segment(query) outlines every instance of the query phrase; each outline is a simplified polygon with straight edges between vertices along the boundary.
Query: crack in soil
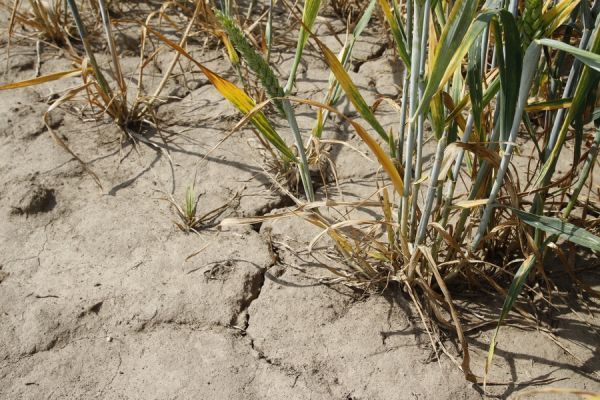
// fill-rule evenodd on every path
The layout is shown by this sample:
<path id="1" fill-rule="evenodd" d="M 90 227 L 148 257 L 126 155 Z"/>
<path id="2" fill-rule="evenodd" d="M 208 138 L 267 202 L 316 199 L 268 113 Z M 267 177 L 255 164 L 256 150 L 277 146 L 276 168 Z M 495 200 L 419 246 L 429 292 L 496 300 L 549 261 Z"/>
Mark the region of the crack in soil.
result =
<path id="1" fill-rule="evenodd" d="M 266 242 L 271 257 L 271 261 L 268 266 L 263 269 L 253 282 L 252 287 L 251 296 L 242 303 L 237 319 L 243 315 L 244 319 L 242 327 L 231 326 L 228 328 L 235 328 L 241 331 L 240 339 L 245 342 L 256 356 L 259 362 L 265 362 L 268 366 L 276 368 L 288 376 L 293 376 L 294 380 L 291 387 L 295 387 L 300 377 L 304 374 L 294 366 L 287 364 L 282 364 L 281 361 L 269 357 L 255 344 L 255 340 L 247 331 L 250 325 L 250 320 L 249 307 L 260 297 L 263 288 L 266 282 L 266 275 L 272 268 L 281 263 L 277 247 L 273 242 L 270 228 L 266 228 L 260 235 L 262 239 Z M 245 386 L 250 385 L 254 380 L 258 371 L 255 371 L 253 377 Z"/>
<path id="2" fill-rule="evenodd" d="M 355 73 L 359 73 L 361 66 L 366 63 L 366 62 L 375 60 L 379 58 L 384 54 L 388 47 L 388 43 L 386 42 L 379 46 L 373 53 L 368 56 L 363 60 L 355 61 L 353 67 L 353 72 Z"/>
<path id="3" fill-rule="evenodd" d="M 279 259 L 278 255 L 275 252 L 270 233 L 270 231 L 266 230 L 267 233 L 260 235 L 266 243 L 270 254 L 270 263 L 266 267 L 261 269 L 260 273 L 254 276 L 245 286 L 249 286 L 248 288 L 249 296 L 241 301 L 240 308 L 236 316 L 235 315 L 231 324 L 235 327 L 235 324 L 240 322 L 240 316 L 244 318 L 241 328 L 244 333 L 245 333 L 249 326 L 250 320 L 249 308 L 255 300 L 259 298 L 266 280 L 266 275 L 269 270 L 278 263 Z"/>
<path id="4" fill-rule="evenodd" d="M 287 364 L 282 364 L 280 361 L 271 359 L 261 350 L 257 347 L 253 338 L 246 332 L 242 335 L 244 335 L 247 343 L 251 349 L 256 355 L 259 362 L 264 362 L 270 367 L 276 368 L 278 370 L 289 376 L 293 376 L 294 380 L 291 386 L 293 388 L 295 387 L 299 379 L 304 373 L 295 367 L 291 365 Z M 256 377 L 257 372 L 256 369 L 252 378 L 245 386 L 247 386 L 253 382 Z"/>
<path id="5" fill-rule="evenodd" d="M 244 287 L 248 286 L 247 291 L 251 294 L 241 301 L 240 308 L 236 315 L 232 318 L 231 325 L 240 329 L 245 333 L 250 323 L 250 318 L 248 310 L 252 304 L 260 295 L 266 279 L 266 275 L 270 269 L 280 262 L 280 259 L 277 248 L 274 244 L 273 241 L 271 228 L 266 228 L 260 233 L 263 223 L 252 225 L 252 229 L 260 234 L 259 236 L 267 246 L 270 257 L 270 263 L 264 268 L 262 268 L 260 274 L 255 275 Z M 273 202 L 262 214 L 265 215 L 286 205 L 292 200 L 288 197 L 282 194 L 277 201 Z M 241 327 L 235 325 L 240 323 L 240 318 L 242 315 L 244 319 Z"/>
<path id="6" fill-rule="evenodd" d="M 37 267 L 40 268 L 42 262 L 40 261 L 42 253 L 46 250 L 46 247 L 49 240 L 48 235 L 47 229 L 49 225 L 55 221 L 55 218 L 53 217 L 45 224 L 43 229 L 44 233 L 44 240 L 40 248 L 37 252 L 37 254 L 29 257 L 21 258 L 17 258 L 6 261 L 0 264 L 1 265 L 6 265 L 17 262 L 23 262 L 36 259 L 37 263 Z"/>

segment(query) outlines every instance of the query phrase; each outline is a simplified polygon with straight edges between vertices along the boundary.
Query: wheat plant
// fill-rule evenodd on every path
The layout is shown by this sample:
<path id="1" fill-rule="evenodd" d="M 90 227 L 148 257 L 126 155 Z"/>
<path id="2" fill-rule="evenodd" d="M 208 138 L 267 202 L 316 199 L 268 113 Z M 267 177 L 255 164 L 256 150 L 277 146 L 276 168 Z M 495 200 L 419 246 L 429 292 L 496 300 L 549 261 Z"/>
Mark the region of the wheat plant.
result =
<path id="1" fill-rule="evenodd" d="M 600 238 L 568 222 L 597 158 L 599 132 L 590 138 L 588 128 L 594 114 L 585 110 L 595 103 L 600 36 L 597 3 L 574 1 L 458 1 L 452 2 L 379 0 L 380 11 L 394 41 L 396 54 L 405 71 L 399 107 L 399 124 L 395 132 L 386 132 L 346 70 L 348 59 L 343 51 L 351 47 L 353 37 L 338 57 L 311 31 L 314 18 L 314 2 L 305 3 L 298 43 L 308 34 L 332 73 L 324 102 L 299 101 L 317 108 L 315 136 L 323 136 L 324 114 L 340 112 L 333 107 L 342 92 L 369 128 L 362 127 L 363 122 L 342 117 L 371 150 L 392 183 L 378 192 L 382 219 L 353 221 L 327 217 L 320 202 L 302 206 L 295 212 L 319 227 L 332 238 L 348 270 L 338 272 L 347 280 L 361 286 L 386 286 L 390 280 L 400 282 L 419 306 L 432 311 L 432 318 L 444 326 L 454 328 L 464 351 L 461 366 L 468 380 L 485 383 L 500 325 L 516 302 L 527 279 L 535 279 L 536 271 L 544 271 L 544 260 L 557 241 L 566 240 L 595 251 L 600 250 Z M 458 280 L 489 282 L 505 299 L 491 345 L 485 373 L 477 375 L 470 370 L 468 346 L 463 327 L 475 322 L 467 312 L 458 313 L 447 282 Z M 515 155 L 524 134 L 534 146 L 532 174 L 525 176 L 514 168 Z M 564 176 L 557 176 L 555 167 L 570 133 L 574 138 L 573 168 Z M 517 261 L 520 265 L 506 290 L 494 274 Z M 430 168 L 425 167 L 424 145 L 430 135 L 437 145 Z M 573 61 L 567 76 L 561 74 L 566 60 Z M 289 95 L 293 72 L 283 93 Z M 280 89 L 269 94 L 280 102 Z M 372 228 L 374 224 L 381 227 L 377 235 Z M 357 37 L 364 26 L 357 24 Z M 543 112 L 543 120 L 533 118 Z M 569 194 L 569 202 L 559 201 Z M 370 19 L 368 7 L 364 19 Z M 331 201 L 325 208 L 336 206 Z"/>

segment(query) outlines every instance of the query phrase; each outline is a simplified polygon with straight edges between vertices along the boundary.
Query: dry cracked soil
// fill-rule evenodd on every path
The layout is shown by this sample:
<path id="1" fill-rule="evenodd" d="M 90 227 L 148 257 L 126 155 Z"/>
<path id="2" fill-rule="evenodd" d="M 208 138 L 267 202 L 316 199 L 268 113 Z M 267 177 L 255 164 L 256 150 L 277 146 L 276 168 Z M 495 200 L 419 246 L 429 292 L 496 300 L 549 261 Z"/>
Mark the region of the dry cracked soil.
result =
<path id="1" fill-rule="evenodd" d="M 0 94 L 0 399 L 481 399 L 482 389 L 466 381 L 456 364 L 446 355 L 436 359 L 419 317 L 400 291 L 368 296 L 341 285 L 325 285 L 320 278 L 327 273 L 305 253 L 306 245 L 319 231 L 297 218 L 222 229 L 217 224 L 225 217 L 262 215 L 289 206 L 289 199 L 277 191 L 266 173 L 259 146 L 250 131 L 242 130 L 217 147 L 240 117 L 200 74 L 188 72 L 167 84 L 168 100 L 157 109 L 162 134 L 147 134 L 152 144 L 122 142 L 120 131 L 112 123 L 84 117 L 83 101 L 71 103 L 51 114 L 51 126 L 101 179 L 102 191 L 75 160 L 53 141 L 41 119 L 51 100 L 79 82 L 77 77 Z M 537 385 L 599 390 L 598 313 L 598 305 L 590 300 L 585 326 L 575 309 L 557 315 L 555 328 L 561 343 L 530 329 L 507 327 L 501 337 L 489 381 L 502 383 L 489 388 L 491 396 L 504 399 Z M 352 74 L 370 104 L 379 95 L 396 96 L 401 74 L 395 66 L 391 49 L 379 51 L 385 40 L 376 32 L 368 32 L 357 46 L 356 57 L 361 61 Z M 334 122 L 329 133 L 354 147 L 340 146 L 333 152 L 341 191 L 346 198 L 373 193 L 377 164 L 362 157 L 367 150 L 346 126 Z M 39 65 L 34 44 L 23 40 L 13 43 L 8 65 L 4 46 L 0 63 L 5 82 L 31 78 L 38 66 L 42 75 L 71 66 L 62 52 L 43 46 Z M 180 199 L 195 178 L 199 214 L 224 206 L 220 214 L 196 234 L 185 234 L 171 222 L 176 219 L 167 195 Z M 319 99 L 329 76 L 324 65 L 310 48 L 297 85 L 299 94 Z M 481 375 L 491 330 L 488 326 L 469 334 L 474 371 Z M 211 69 L 235 79 L 220 50 L 204 50 L 196 53 Z M 157 82 L 170 57 L 168 53 L 146 69 L 148 82 Z M 301 127 L 310 129 L 315 111 L 298 106 Z M 293 55 L 289 47 L 282 49 L 278 69 L 287 71 Z M 133 82 L 137 58 L 123 56 L 124 65 Z M 393 110 L 380 111 L 386 127 L 397 122 Z M 460 359 L 455 342 L 448 340 L 450 352 Z M 335 46 L 334 38 L 323 34 L 323 40 Z M 344 103 L 340 108 L 351 115 L 351 107 Z"/>

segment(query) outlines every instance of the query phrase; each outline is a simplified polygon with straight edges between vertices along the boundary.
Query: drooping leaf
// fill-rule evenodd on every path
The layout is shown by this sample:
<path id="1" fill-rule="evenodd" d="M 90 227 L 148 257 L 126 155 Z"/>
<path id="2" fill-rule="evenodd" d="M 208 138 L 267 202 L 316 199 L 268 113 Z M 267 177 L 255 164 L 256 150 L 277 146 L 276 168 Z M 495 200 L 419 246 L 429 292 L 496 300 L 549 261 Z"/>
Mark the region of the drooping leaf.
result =
<path id="1" fill-rule="evenodd" d="M 404 187 L 403 181 L 394 162 L 387 154 L 375 139 L 366 131 L 364 127 L 354 120 L 349 118 L 342 113 L 331 106 L 307 99 L 292 99 L 293 101 L 325 109 L 337 115 L 351 125 L 361 139 L 369 148 L 376 157 L 383 170 L 387 173 L 398 194 L 402 194 Z"/>
<path id="2" fill-rule="evenodd" d="M 600 251 L 600 238 L 584 229 L 564 221 L 558 218 L 533 214 L 520 210 L 510 208 L 519 218 L 523 222 L 535 228 L 542 230 L 551 235 L 555 235 L 559 238 L 569 241 L 587 248 L 594 251 Z"/>
<path id="3" fill-rule="evenodd" d="M 550 37 L 555 30 L 566 21 L 571 13 L 579 3 L 579 0 L 561 0 L 549 10 L 543 14 L 541 19 L 542 21 L 540 29 L 541 29 L 544 37 Z"/>
<path id="4" fill-rule="evenodd" d="M 572 98 L 562 98 L 560 99 L 551 100 L 545 101 L 533 102 L 528 104 L 525 108 L 526 112 L 537 111 L 549 111 L 567 108 L 571 106 L 572 102 Z"/>
<path id="5" fill-rule="evenodd" d="M 597 86 L 599 78 L 598 73 L 586 65 L 583 69 L 574 92 L 571 105 L 563 121 L 556 141 L 536 180 L 535 185 L 538 187 L 545 185 L 549 180 L 554 170 L 556 162 L 568 133 L 570 125 L 575 119 L 578 114 L 582 113 L 588 99 L 590 91 Z M 596 53 L 600 51 L 600 31 L 596 27 L 592 41 L 590 39 L 589 49 L 591 53 Z M 538 43 L 543 44 L 543 40 Z"/>
<path id="6" fill-rule="evenodd" d="M 512 308 L 530 272 L 535 265 L 536 260 L 534 255 L 530 255 L 526 260 L 525 259 L 516 273 L 510 286 L 501 311 L 496 328 L 492 336 L 488 350 L 488 354 L 485 365 L 484 384 L 484 391 L 487 382 L 487 378 L 495 350 L 496 340 L 502 323 Z"/>
<path id="7" fill-rule="evenodd" d="M 71 70 L 58 72 L 26 80 L 10 83 L 0 85 L 0 90 L 5 90 L 21 88 L 37 85 L 60 79 L 70 77 L 81 75 L 83 69 L 79 68 Z"/>
<path id="8" fill-rule="evenodd" d="M 376 4 L 376 0 L 371 0 L 361 17 L 354 28 L 353 32 L 347 40 L 338 57 L 342 65 L 347 69 L 353 52 L 355 42 L 359 38 L 371 19 Z M 324 103 L 328 105 L 336 105 L 341 95 L 340 85 L 333 73 L 330 73 L 327 92 Z M 321 138 L 323 128 L 329 114 L 328 110 L 318 109 L 315 124 L 311 134 L 319 138 Z"/>
<path id="9" fill-rule="evenodd" d="M 485 205 L 487 203 L 487 199 L 477 199 L 473 200 L 468 200 L 460 201 L 453 205 L 456 206 L 454 207 L 466 209 L 473 208 Z"/>
<path id="10" fill-rule="evenodd" d="M 575 47 L 557 40 L 549 39 L 540 39 L 536 41 L 542 45 L 554 48 L 568 53 L 572 55 L 578 59 L 583 63 L 593 69 L 600 72 L 600 55 L 592 52 Z"/>

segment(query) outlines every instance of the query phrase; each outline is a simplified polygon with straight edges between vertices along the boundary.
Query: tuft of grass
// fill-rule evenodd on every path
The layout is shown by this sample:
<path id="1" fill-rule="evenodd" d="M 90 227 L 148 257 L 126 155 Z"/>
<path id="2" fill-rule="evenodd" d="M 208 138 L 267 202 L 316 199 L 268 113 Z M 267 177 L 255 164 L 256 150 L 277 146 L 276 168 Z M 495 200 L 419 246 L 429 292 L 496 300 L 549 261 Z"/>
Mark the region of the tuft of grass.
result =
<path id="1" fill-rule="evenodd" d="M 74 54 L 74 61 L 79 67 L 73 70 L 61 71 L 19 82 L 14 82 L 0 85 L 0 90 L 16 89 L 45 83 L 53 80 L 80 75 L 82 79 L 82 84 L 69 90 L 52 104 L 44 116 L 45 123 L 49 120 L 49 113 L 64 104 L 80 97 L 84 97 L 94 113 L 94 117 L 100 120 L 107 117 L 120 128 L 124 138 L 132 139 L 134 143 L 140 141 L 165 152 L 143 136 L 144 131 L 157 129 L 154 110 L 163 89 L 178 61 L 179 53 L 175 54 L 171 63 L 151 95 L 147 95 L 144 89 L 144 68 L 158 52 L 145 54 L 145 43 L 147 36 L 142 23 L 141 39 L 142 43 L 135 96 L 131 96 L 130 80 L 124 75 L 121 63 L 121 56 L 115 40 L 113 29 L 115 22 L 111 20 L 107 2 L 100 0 L 95 4 L 100 15 L 101 26 L 110 58 L 108 65 L 102 67 L 97 60 L 97 53 L 91 43 L 88 27 L 85 22 L 86 18 L 80 13 L 80 7 L 75 0 L 65 0 L 84 51 L 82 55 Z M 56 142 L 66 151 L 82 164 L 83 168 L 89 173 L 101 189 L 100 179 L 51 127 L 47 122 L 48 130 Z M 185 45 L 195 23 L 195 19 L 203 8 L 203 4 L 199 2 L 179 44 Z M 149 21 L 157 15 L 161 17 L 165 11 L 163 10 L 155 15 L 150 15 Z M 76 52 L 75 48 L 68 41 L 71 51 Z M 54 0 L 53 4 L 62 2 Z M 15 8 L 19 5 L 16 1 Z M 61 28 L 66 29 L 66 25 Z"/>
<path id="2" fill-rule="evenodd" d="M 24 8 L 21 0 L 17 0 L 12 3 L 12 8 L 4 1 L 0 2 L 0 7 L 11 10 L 11 17 L 8 28 L 8 36 L 12 35 L 17 24 L 27 27 L 37 33 L 38 38 L 56 44 L 54 45 L 63 46 L 69 44 L 69 39 L 71 22 L 68 18 L 65 7 L 65 2 L 60 0 L 42 1 L 44 0 L 27 0 Z"/>
<path id="3" fill-rule="evenodd" d="M 194 187 L 193 185 L 186 188 L 185 197 L 183 203 L 181 205 L 175 201 L 172 197 L 168 199 L 174 209 L 179 220 L 174 222 L 178 228 L 187 233 L 191 231 L 197 232 L 195 231 L 200 226 L 202 219 L 197 214 L 197 208 L 200 197 L 195 195 Z"/>
<path id="4" fill-rule="evenodd" d="M 214 221 L 226 211 L 232 203 L 238 200 L 239 196 L 238 193 L 227 203 L 203 214 L 199 214 L 198 207 L 201 196 L 196 194 L 194 185 L 188 185 L 186 189 L 184 198 L 182 202 L 177 202 L 171 194 L 162 199 L 170 203 L 178 219 L 173 221 L 176 226 L 185 233 L 193 232 L 198 233 L 202 228 L 214 226 Z"/>

